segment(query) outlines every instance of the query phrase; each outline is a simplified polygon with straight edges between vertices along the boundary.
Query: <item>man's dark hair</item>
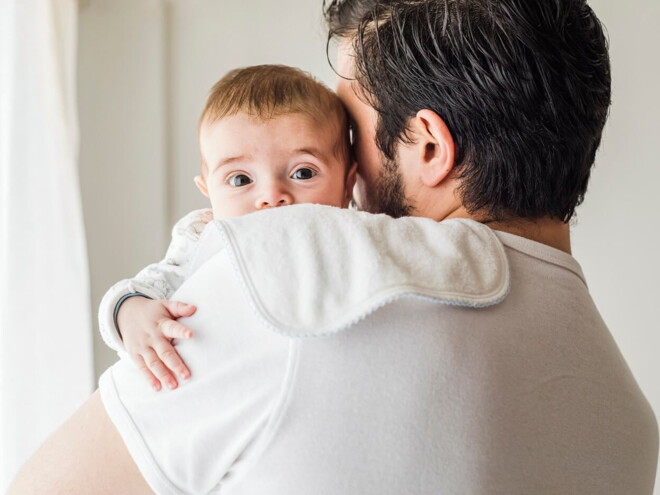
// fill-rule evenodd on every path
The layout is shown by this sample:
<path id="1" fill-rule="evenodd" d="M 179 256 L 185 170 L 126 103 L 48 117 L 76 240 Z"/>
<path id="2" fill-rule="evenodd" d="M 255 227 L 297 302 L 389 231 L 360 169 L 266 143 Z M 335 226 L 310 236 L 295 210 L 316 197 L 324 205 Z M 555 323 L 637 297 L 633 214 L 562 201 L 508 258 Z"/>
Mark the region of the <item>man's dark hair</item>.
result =
<path id="1" fill-rule="evenodd" d="M 357 81 L 363 95 L 379 114 L 376 135 L 377 144 L 387 158 L 394 159 L 397 141 L 409 141 L 406 124 L 420 109 L 432 109 L 444 120 L 451 132 L 457 147 L 455 166 L 461 183 L 460 190 L 464 206 L 472 213 L 481 211 L 496 221 L 510 217 L 534 219 L 546 216 L 568 222 L 583 199 L 610 105 L 611 81 L 607 42 L 600 22 L 584 0 L 398 0 L 392 1 L 336 0 L 324 7 L 331 36 L 353 37 Z"/>
<path id="2" fill-rule="evenodd" d="M 323 0 L 323 10 L 325 19 L 328 26 L 328 39 L 335 37 L 340 38 L 346 38 L 353 35 L 364 18 L 366 14 L 370 13 L 377 5 L 385 3 L 385 0 Z"/>

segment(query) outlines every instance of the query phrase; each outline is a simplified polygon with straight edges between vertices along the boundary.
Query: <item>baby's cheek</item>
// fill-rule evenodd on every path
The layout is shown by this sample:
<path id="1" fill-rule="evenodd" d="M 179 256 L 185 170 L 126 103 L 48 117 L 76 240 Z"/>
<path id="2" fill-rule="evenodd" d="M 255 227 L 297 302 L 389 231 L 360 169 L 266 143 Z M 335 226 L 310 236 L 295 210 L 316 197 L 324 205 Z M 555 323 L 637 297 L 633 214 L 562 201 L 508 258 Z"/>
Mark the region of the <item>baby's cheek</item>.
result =
<path id="1" fill-rule="evenodd" d="M 322 197 L 322 200 L 318 200 L 314 202 L 331 206 L 342 207 L 344 202 L 345 196 L 345 187 L 343 180 L 340 182 L 336 182 L 329 188 L 325 191 Z"/>
<path id="2" fill-rule="evenodd" d="M 249 204 L 244 198 L 238 197 L 227 197 L 224 195 L 217 195 L 211 197 L 212 208 L 214 213 L 214 219 L 218 220 L 240 216 L 254 211 L 253 205 Z"/>

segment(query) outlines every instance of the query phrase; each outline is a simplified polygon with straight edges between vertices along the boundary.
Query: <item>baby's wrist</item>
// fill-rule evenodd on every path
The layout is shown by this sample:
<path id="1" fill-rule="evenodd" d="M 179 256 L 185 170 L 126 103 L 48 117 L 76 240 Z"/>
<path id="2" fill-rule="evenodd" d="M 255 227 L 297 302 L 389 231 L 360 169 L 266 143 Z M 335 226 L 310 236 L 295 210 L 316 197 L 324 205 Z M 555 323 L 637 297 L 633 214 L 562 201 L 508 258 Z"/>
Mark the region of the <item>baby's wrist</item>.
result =
<path id="1" fill-rule="evenodd" d="M 113 317 L 115 327 L 120 337 L 123 341 L 121 330 L 122 322 L 132 306 L 135 306 L 140 304 L 139 300 L 143 298 L 152 299 L 152 298 L 140 292 L 132 292 L 124 295 L 120 298 L 115 306 Z"/>

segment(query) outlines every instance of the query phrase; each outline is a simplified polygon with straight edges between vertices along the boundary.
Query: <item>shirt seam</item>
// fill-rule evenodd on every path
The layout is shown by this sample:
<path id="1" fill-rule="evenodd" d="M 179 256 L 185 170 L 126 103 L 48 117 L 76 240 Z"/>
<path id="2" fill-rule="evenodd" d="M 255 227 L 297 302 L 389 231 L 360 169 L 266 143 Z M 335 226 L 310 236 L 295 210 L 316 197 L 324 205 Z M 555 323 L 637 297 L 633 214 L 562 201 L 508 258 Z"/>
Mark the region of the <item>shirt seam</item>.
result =
<path id="1" fill-rule="evenodd" d="M 499 231 L 493 231 L 505 247 L 535 259 L 554 265 L 569 271 L 581 279 L 586 286 L 587 284 L 579 262 L 570 254 L 547 245 L 505 232 Z"/>
<path id="2" fill-rule="evenodd" d="M 300 341 L 293 339 L 289 339 L 289 349 L 285 373 L 281 388 L 274 403 L 266 425 L 261 433 L 253 452 L 249 455 L 249 459 L 235 474 L 231 481 L 225 484 L 221 482 L 216 488 L 220 493 L 233 487 L 241 482 L 251 471 L 265 455 L 280 429 L 283 420 L 289 410 L 292 395 L 297 376 L 299 362 L 300 346 Z"/>
<path id="3" fill-rule="evenodd" d="M 588 287 L 586 279 L 582 273 L 563 263 L 541 257 L 523 249 L 510 245 L 503 241 L 505 243 L 506 247 L 527 257 L 536 260 L 540 261 L 544 263 L 552 265 L 570 273 L 579 279 L 585 287 L 589 288 Z"/>

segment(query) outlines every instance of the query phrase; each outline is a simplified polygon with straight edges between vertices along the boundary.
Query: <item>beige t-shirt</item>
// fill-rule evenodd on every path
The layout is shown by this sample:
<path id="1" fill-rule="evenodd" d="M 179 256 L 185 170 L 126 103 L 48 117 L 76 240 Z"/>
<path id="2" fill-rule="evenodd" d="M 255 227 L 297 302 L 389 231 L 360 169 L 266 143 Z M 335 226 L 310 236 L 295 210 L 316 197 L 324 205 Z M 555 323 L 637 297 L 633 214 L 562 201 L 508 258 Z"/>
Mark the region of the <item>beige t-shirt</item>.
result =
<path id="1" fill-rule="evenodd" d="M 200 242 L 191 275 L 173 297 L 199 306 L 196 314 L 186 320 L 196 337 L 177 346 L 194 375 L 176 391 L 153 393 L 129 360 L 123 359 L 102 376 L 100 386 L 104 405 L 148 483 L 159 494 L 202 493 L 255 494 L 652 494 L 658 449 L 658 432 L 655 417 L 593 303 L 579 265 L 571 256 L 549 247 L 462 219 L 437 223 L 424 219 L 397 219 L 309 204 L 208 224 Z"/>

